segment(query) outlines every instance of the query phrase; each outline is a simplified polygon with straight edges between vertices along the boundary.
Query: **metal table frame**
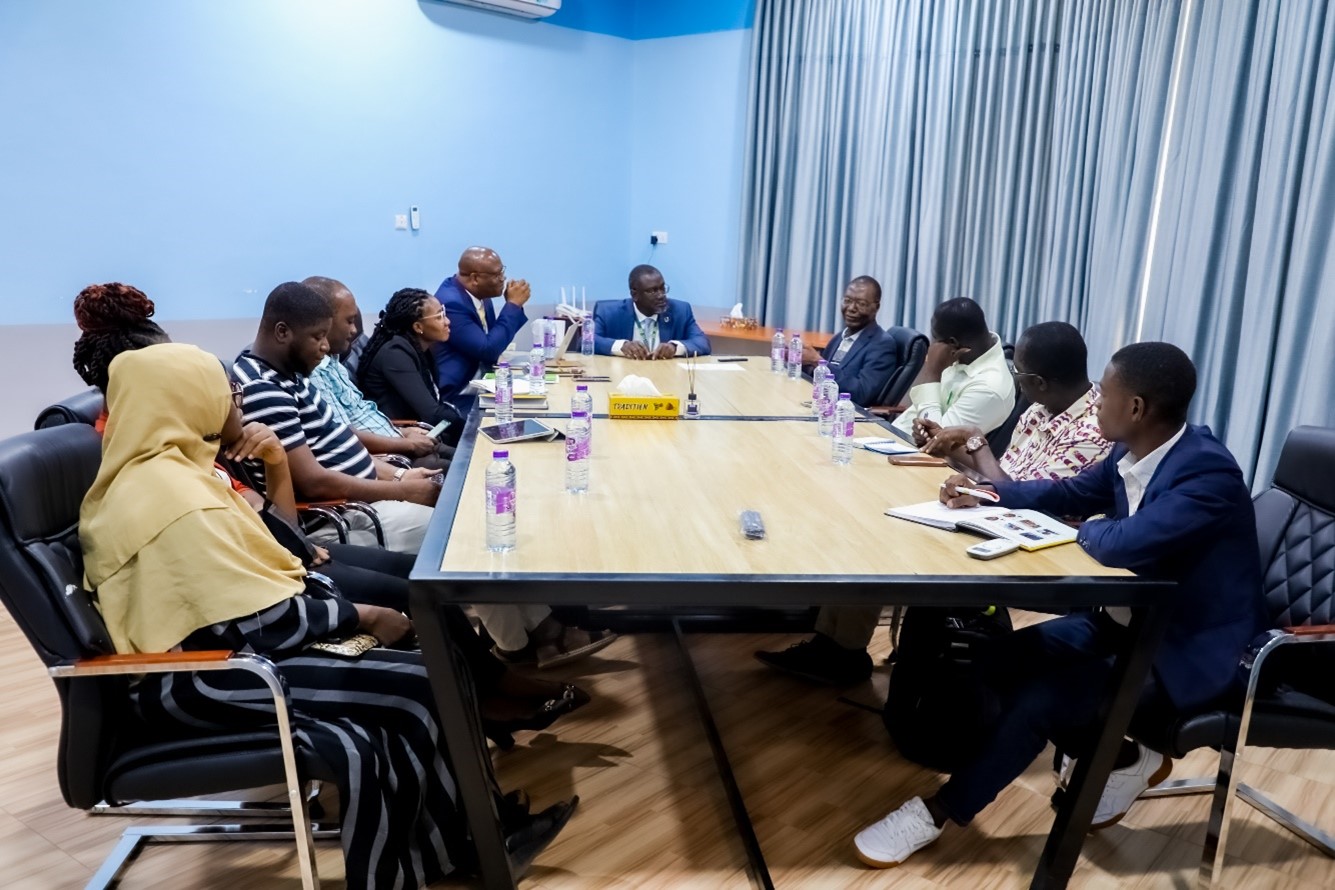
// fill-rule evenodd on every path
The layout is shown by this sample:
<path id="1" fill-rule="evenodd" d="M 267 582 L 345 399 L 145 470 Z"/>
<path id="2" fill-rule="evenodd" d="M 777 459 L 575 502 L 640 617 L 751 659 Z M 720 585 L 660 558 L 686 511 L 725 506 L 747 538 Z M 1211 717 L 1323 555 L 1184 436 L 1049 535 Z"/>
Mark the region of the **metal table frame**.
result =
<path id="1" fill-rule="evenodd" d="M 651 576 L 603 573 L 443 573 L 440 568 L 475 447 L 480 414 L 474 411 L 467 422 L 410 580 L 413 616 L 464 809 L 476 845 L 483 884 L 491 890 L 517 887 L 490 789 L 491 763 L 468 670 L 445 633 L 440 607 L 465 603 L 542 603 L 554 605 L 623 605 L 629 588 L 636 591 L 637 603 L 686 609 L 708 606 L 789 606 L 873 604 L 952 606 L 999 605 L 1050 611 L 1099 606 L 1127 606 L 1133 611 L 1125 648 L 1116 658 L 1109 691 L 1100 711 L 1103 729 L 1091 756 L 1080 759 L 1034 872 L 1031 888 L 1064 888 L 1077 863 L 1084 839 L 1170 616 L 1175 584 L 1138 578 L 1074 577 L 879 575 L 874 576 L 673 574 Z M 774 887 L 677 621 L 672 621 L 692 690 L 747 855 L 753 882 L 761 888 Z"/>

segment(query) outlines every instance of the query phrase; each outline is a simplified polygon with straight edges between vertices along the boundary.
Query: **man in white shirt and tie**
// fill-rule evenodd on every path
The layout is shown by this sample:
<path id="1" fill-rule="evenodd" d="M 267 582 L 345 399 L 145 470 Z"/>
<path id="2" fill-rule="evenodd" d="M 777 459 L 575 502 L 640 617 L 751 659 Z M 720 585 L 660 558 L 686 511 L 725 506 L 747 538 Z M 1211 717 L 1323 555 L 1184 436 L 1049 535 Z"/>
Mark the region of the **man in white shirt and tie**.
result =
<path id="1" fill-rule="evenodd" d="M 654 266 L 640 265 L 631 270 L 629 277 L 630 298 L 620 301 L 602 301 L 594 307 L 595 335 L 595 353 L 602 355 L 611 355 L 640 360 L 665 359 L 682 356 L 710 354 L 710 343 L 695 320 L 690 305 L 684 301 L 668 299 L 669 290 L 661 273 Z"/>

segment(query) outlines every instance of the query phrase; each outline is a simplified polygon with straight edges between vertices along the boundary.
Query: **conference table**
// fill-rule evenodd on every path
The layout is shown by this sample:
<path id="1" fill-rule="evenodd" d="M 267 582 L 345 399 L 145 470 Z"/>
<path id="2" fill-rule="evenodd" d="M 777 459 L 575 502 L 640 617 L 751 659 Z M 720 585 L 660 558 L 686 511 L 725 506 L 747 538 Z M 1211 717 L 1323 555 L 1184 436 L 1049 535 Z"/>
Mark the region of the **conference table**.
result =
<path id="1" fill-rule="evenodd" d="M 587 375 L 609 376 L 611 383 L 589 383 L 594 402 L 590 489 L 579 496 L 565 492 L 563 442 L 523 442 L 507 446 L 517 471 L 517 546 L 498 554 L 485 548 L 483 476 L 494 446 L 477 431 L 487 420 L 478 408 L 470 414 L 412 575 L 413 616 L 487 888 L 516 887 L 488 782 L 490 760 L 468 674 L 443 630 L 441 607 L 476 602 L 595 606 L 714 607 L 787 607 L 844 604 L 1022 607 L 1055 612 L 1094 606 L 1129 606 L 1133 615 L 1125 651 L 1119 653 L 1103 709 L 1103 731 L 1091 756 L 1081 758 L 1034 872 L 1031 888 L 1064 887 L 1072 873 L 1103 787 L 1168 619 L 1174 586 L 1102 566 L 1073 544 L 981 562 L 963 554 L 975 538 L 887 517 L 886 508 L 934 500 L 949 469 L 891 466 L 884 456 L 856 448 L 848 466 L 832 463 L 830 439 L 819 437 L 807 406 L 811 383 L 770 372 L 767 358 L 731 363 L 697 360 L 694 375 L 700 419 L 636 420 L 607 418 L 608 394 L 629 373 L 649 378 L 663 394 L 687 395 L 686 362 L 591 357 L 580 360 Z M 673 621 L 683 661 L 757 887 L 774 887 L 677 622 Z M 548 387 L 547 422 L 561 429 L 575 383 L 566 375 Z M 737 521 L 742 510 L 759 510 L 767 530 L 765 540 L 745 540 Z M 857 435 L 891 435 L 884 423 L 860 417 Z M 804 504 L 830 505 L 815 517 Z"/>

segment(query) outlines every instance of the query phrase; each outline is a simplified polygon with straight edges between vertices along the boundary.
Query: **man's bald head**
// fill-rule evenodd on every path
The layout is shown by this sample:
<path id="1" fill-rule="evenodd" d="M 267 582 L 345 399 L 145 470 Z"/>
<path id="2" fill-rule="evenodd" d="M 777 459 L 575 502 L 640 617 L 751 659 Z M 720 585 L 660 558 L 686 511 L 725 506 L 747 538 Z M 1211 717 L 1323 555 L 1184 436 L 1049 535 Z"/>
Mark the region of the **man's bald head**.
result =
<path id="1" fill-rule="evenodd" d="M 464 250 L 459 259 L 457 278 L 474 298 L 484 299 L 499 296 L 503 292 L 505 281 L 505 268 L 498 254 L 488 247 L 473 246 Z"/>
<path id="2" fill-rule="evenodd" d="M 341 282 L 331 278 L 319 276 L 311 276 L 300 282 L 321 296 L 329 306 L 333 316 L 333 321 L 328 337 L 330 353 L 339 357 L 348 350 L 361 331 L 361 316 L 355 298 L 349 288 Z"/>

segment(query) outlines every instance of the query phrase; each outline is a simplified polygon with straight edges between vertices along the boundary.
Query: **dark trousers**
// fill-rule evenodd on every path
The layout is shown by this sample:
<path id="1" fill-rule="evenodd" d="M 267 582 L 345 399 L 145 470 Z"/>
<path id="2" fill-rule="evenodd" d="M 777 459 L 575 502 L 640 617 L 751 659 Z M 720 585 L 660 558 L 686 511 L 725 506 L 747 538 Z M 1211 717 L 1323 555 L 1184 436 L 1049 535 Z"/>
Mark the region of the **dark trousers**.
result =
<path id="1" fill-rule="evenodd" d="M 1115 651 L 1123 645 L 1127 630 L 1100 611 L 1065 616 L 1020 630 L 996 641 L 979 663 L 983 676 L 1000 700 L 1000 717 L 980 755 L 953 773 L 938 793 L 938 800 L 954 823 L 967 824 L 1028 767 L 1050 741 L 1076 758 L 1092 747 L 1100 728 L 1097 722 L 1099 708 L 1107 693 Z M 1152 679 L 1141 698 L 1138 709 L 1172 710 Z"/>
<path id="2" fill-rule="evenodd" d="M 407 613 L 409 591 L 408 578 L 415 561 L 415 556 L 372 547 L 329 543 L 330 561 L 313 569 L 330 577 L 347 599 L 355 603 L 383 606 Z M 468 665 L 480 694 L 487 695 L 506 671 L 506 666 L 494 656 L 487 645 L 474 630 L 462 610 L 454 605 L 442 610 L 447 632 Z"/>

